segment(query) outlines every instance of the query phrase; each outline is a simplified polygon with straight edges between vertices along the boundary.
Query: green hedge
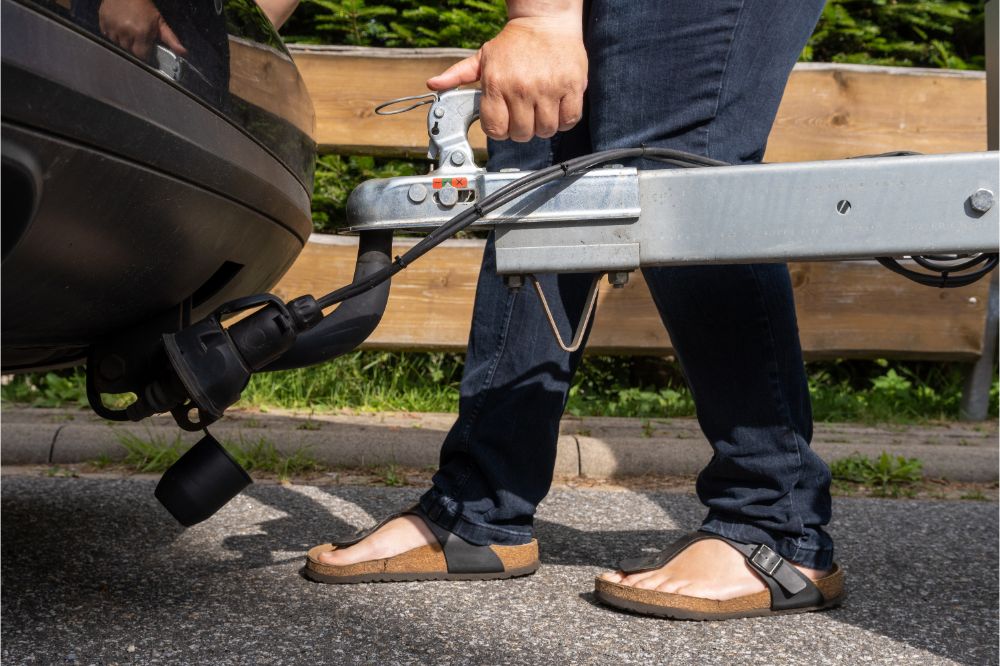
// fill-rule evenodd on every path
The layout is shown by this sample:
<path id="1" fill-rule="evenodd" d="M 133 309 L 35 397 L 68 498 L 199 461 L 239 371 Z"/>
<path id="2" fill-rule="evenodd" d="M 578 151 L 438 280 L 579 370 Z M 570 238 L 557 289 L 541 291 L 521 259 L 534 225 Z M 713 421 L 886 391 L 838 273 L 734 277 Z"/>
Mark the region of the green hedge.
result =
<path id="1" fill-rule="evenodd" d="M 829 0 L 815 32 L 801 57 L 806 60 L 893 65 L 979 69 L 983 68 L 983 2 L 961 2 L 950 0 L 928 0 L 913 2 L 894 0 Z M 302 5 L 283 30 L 288 41 L 394 47 L 453 47 L 476 48 L 499 30 L 505 19 L 504 0 L 444 0 L 434 3 L 411 0 L 303 0 Z"/>

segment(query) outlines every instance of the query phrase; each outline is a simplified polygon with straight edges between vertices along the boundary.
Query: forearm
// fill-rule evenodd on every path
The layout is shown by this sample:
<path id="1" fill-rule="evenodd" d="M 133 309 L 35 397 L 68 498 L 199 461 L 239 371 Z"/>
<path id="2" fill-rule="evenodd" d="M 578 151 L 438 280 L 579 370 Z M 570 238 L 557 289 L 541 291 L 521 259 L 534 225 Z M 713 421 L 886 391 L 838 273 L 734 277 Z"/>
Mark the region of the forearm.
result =
<path id="1" fill-rule="evenodd" d="M 293 13 L 299 3 L 299 0 L 256 0 L 258 5 L 277 30 L 281 27 Z"/>

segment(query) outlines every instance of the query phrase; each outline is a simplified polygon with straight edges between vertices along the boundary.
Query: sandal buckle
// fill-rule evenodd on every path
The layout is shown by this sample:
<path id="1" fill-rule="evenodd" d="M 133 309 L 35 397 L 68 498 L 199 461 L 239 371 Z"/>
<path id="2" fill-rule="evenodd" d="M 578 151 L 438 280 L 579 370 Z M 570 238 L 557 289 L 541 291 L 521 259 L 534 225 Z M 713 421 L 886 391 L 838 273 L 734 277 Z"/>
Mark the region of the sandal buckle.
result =
<path id="1" fill-rule="evenodd" d="M 784 559 L 768 546 L 764 544 L 759 544 L 748 559 L 753 566 L 763 573 L 769 576 L 773 576 L 782 563 Z"/>

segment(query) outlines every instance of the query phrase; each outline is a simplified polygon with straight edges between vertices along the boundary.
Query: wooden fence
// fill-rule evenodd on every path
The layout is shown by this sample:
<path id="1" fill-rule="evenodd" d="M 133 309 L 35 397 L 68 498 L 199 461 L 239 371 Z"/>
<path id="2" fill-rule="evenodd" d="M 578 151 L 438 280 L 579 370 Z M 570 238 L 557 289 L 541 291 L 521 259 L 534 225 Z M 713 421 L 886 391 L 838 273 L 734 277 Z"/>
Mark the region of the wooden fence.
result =
<path id="1" fill-rule="evenodd" d="M 980 73 L 820 64 L 798 65 L 790 79 L 770 140 L 767 161 L 796 161 L 834 158 L 903 149 L 931 153 L 978 151 L 986 149 L 985 77 Z M 934 290 L 916 285 L 870 262 L 833 262 L 791 265 L 803 345 L 807 358 L 852 357 L 888 357 L 974 361 L 985 354 L 989 286 L 986 280 L 963 289 Z M 387 117 L 373 115 L 376 103 L 424 90 L 424 81 L 469 52 L 456 49 L 375 49 L 344 47 L 297 47 L 293 53 L 316 108 L 316 135 L 322 150 L 364 154 L 423 157 L 426 147 L 425 117 L 419 112 Z M 388 349 L 465 349 L 483 244 L 475 241 L 449 241 L 395 278 L 387 314 L 365 346 Z M 639 274 L 624 290 L 603 289 L 589 352 L 669 354 L 673 351 Z M 316 235 L 275 290 L 284 296 L 321 292 L 350 280 L 356 243 L 352 238 Z M 472 137 L 475 147 L 484 149 L 485 139 L 477 128 Z"/>

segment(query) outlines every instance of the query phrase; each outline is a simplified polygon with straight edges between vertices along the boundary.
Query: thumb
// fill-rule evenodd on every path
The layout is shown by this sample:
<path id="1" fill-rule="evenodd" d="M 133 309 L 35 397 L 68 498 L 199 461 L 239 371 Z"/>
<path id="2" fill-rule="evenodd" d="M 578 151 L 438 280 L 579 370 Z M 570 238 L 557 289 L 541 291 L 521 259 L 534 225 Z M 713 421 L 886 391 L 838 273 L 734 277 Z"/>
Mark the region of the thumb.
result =
<path id="1" fill-rule="evenodd" d="M 177 55 L 182 56 L 187 55 L 187 51 L 174 32 L 161 16 L 159 24 L 159 37 L 160 41 L 173 51 Z"/>
<path id="2" fill-rule="evenodd" d="M 480 79 L 480 55 L 478 51 L 477 53 L 456 63 L 440 74 L 428 80 L 426 84 L 429 89 L 436 91 L 454 88 L 464 84 L 472 83 Z"/>

